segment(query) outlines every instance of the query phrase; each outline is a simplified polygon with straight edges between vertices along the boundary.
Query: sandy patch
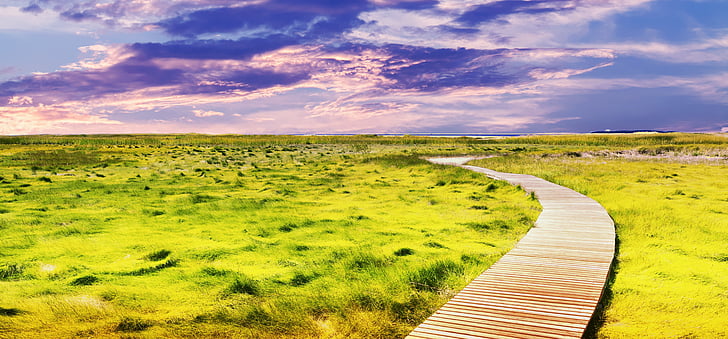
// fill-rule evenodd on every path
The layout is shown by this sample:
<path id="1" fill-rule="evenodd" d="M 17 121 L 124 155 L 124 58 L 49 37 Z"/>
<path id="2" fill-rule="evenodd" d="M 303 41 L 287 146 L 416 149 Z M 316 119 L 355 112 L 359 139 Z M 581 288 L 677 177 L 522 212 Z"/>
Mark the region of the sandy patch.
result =
<path id="1" fill-rule="evenodd" d="M 464 164 L 472 160 L 488 158 L 493 156 L 466 156 L 464 157 L 447 157 L 429 158 L 425 159 L 436 164 L 450 165 L 459 166 Z"/>

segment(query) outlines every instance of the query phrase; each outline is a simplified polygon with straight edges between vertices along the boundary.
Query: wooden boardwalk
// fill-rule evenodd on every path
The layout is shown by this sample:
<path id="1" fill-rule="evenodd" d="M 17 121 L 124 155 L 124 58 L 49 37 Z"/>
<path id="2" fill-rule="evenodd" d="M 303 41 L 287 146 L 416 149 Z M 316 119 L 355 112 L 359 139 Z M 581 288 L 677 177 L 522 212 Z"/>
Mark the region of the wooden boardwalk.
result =
<path id="1" fill-rule="evenodd" d="M 533 176 L 498 172 L 478 167 L 461 165 L 469 158 L 429 159 L 436 163 L 456 165 L 484 174 L 492 178 L 506 181 L 536 195 L 543 209 L 533 228 L 520 240 L 514 248 L 473 281 L 409 334 L 408 338 L 581 338 L 600 300 L 609 272 L 615 249 L 614 222 L 600 204 L 580 193 Z"/>

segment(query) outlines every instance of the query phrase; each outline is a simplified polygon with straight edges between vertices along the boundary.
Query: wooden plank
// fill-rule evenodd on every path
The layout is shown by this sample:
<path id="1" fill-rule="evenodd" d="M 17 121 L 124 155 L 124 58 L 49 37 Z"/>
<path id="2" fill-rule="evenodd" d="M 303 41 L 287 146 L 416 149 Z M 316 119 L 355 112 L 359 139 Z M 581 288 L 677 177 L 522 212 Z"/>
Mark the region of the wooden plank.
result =
<path id="1" fill-rule="evenodd" d="M 614 254 L 615 238 L 614 224 L 604 208 L 595 201 L 577 192 L 533 176 L 498 172 L 478 167 L 462 165 L 467 158 L 452 159 L 429 159 L 436 163 L 454 164 L 521 187 L 538 198 L 543 210 L 533 227 L 514 248 L 479 276 L 409 334 L 407 338 L 580 338 L 584 331 L 602 295 Z"/>

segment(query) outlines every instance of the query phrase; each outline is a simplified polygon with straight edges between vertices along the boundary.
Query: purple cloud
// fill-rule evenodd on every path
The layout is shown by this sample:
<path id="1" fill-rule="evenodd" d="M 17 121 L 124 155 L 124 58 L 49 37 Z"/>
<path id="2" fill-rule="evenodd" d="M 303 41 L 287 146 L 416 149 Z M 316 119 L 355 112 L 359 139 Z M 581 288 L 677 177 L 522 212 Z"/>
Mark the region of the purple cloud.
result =
<path id="1" fill-rule="evenodd" d="M 247 59 L 254 55 L 278 49 L 289 45 L 293 45 L 297 43 L 296 39 L 287 36 L 279 35 L 275 35 L 262 38 L 243 38 L 236 40 L 197 40 L 193 39 L 180 41 L 174 41 L 163 43 L 137 43 L 130 46 L 138 58 L 143 59 L 166 58 L 209 59 L 234 59 L 238 60 Z"/>
<path id="2" fill-rule="evenodd" d="M 458 22 L 473 26 L 485 22 L 491 21 L 510 14 L 520 13 L 527 14 L 538 14 L 562 11 L 567 10 L 572 10 L 572 2 L 569 0 L 510 0 L 506 1 L 499 1 L 477 6 L 461 15 L 457 20 Z"/>
<path id="3" fill-rule="evenodd" d="M 281 85 L 291 85 L 309 79 L 309 75 L 305 72 L 293 73 L 279 73 L 269 70 L 260 70 L 253 69 L 236 72 L 222 78 L 222 81 L 242 84 L 237 88 L 249 91 L 268 88 Z"/>
<path id="4" fill-rule="evenodd" d="M 37 14 L 42 13 L 43 11 L 43 9 L 37 4 L 31 4 L 27 6 L 22 8 L 21 9 L 22 12 Z"/>
<path id="5" fill-rule="evenodd" d="M 25 8 L 33 12 L 41 12 L 45 10 L 51 10 L 59 14 L 60 19 L 78 22 L 89 20 L 100 20 L 110 26 L 115 26 L 131 28 L 138 28 L 161 19 L 177 16 L 181 13 L 208 8 L 237 6 L 245 2 L 240 0 L 199 0 L 177 1 L 158 0 L 142 1 L 116 0 L 34 0 Z"/>
<path id="6" fill-rule="evenodd" d="M 427 92 L 452 87 L 491 86 L 497 87 L 516 82 L 522 77 L 518 75 L 507 75 L 500 72 L 498 64 L 504 62 L 503 57 L 498 50 L 452 49 L 440 49 L 392 45 L 388 47 L 391 54 L 400 56 L 408 60 L 418 60 L 414 64 L 394 70 L 385 70 L 385 76 L 396 81 L 395 87 L 401 89 L 414 89 Z M 488 62 L 482 62 L 483 58 L 487 58 Z"/>
<path id="7" fill-rule="evenodd" d="M 287 0 L 274 0 L 260 4 L 241 7 L 220 7 L 195 11 L 176 17 L 165 20 L 158 23 L 167 33 L 180 36 L 192 37 L 208 33 L 230 33 L 242 30 L 251 30 L 262 29 L 274 34 L 279 34 L 283 33 L 295 36 L 303 36 L 314 32 L 318 36 L 322 35 L 339 34 L 364 22 L 357 18 L 358 14 L 370 7 L 366 0 L 336 1 L 320 0 L 303 2 Z"/>
<path id="8" fill-rule="evenodd" d="M 462 88 L 497 88 L 549 78 L 567 77 L 578 72 L 549 65 L 528 64 L 528 60 L 542 59 L 544 55 L 574 55 L 574 64 L 595 63 L 602 55 L 573 50 L 547 51 L 520 49 L 481 50 L 477 49 L 441 49 L 390 44 L 383 46 L 350 43 L 334 47 L 324 47 L 317 45 L 290 45 L 289 38 L 283 37 L 279 40 L 243 39 L 237 41 L 223 40 L 191 40 L 157 44 L 138 44 L 123 46 L 115 50 L 104 62 L 90 68 L 30 76 L 0 84 L 0 102 L 51 105 L 58 102 L 100 100 L 107 104 L 114 97 L 136 95 L 140 91 L 146 91 L 145 100 L 157 100 L 161 97 L 176 96 L 184 102 L 184 96 L 241 97 L 265 90 L 286 91 L 299 86 L 314 88 L 336 87 L 340 91 L 358 92 L 387 91 L 392 92 L 425 93 Z M 14 100 L 14 98 L 29 97 L 33 100 Z M 369 109 L 380 106 L 367 103 Z"/>
<path id="9" fill-rule="evenodd" d="M 0 85 L 0 100 L 8 102 L 15 96 L 32 96 L 35 104 L 52 104 L 59 101 L 78 100 L 86 100 L 131 91 L 148 86 L 157 86 L 177 84 L 183 80 L 183 74 L 178 70 L 165 70 L 149 65 L 126 63 L 121 63 L 104 70 L 96 71 L 76 71 L 60 72 L 26 77 L 19 80 L 6 82 Z"/>
<path id="10" fill-rule="evenodd" d="M 60 13 L 60 16 L 65 19 L 78 22 L 88 20 L 96 20 L 100 18 L 91 11 L 74 11 L 70 10 Z"/>
<path id="11" fill-rule="evenodd" d="M 259 30 L 272 34 L 285 34 L 293 36 L 313 36 L 319 39 L 339 35 L 365 23 L 358 18 L 362 12 L 382 8 L 391 8 L 411 10 L 421 10 L 431 8 L 437 5 L 440 1 L 432 0 L 374 1 L 362 0 L 309 0 L 304 2 L 297 0 L 272 0 L 258 4 L 238 7 L 217 7 L 194 11 L 158 22 L 157 24 L 170 34 L 179 36 L 194 37 L 209 33 L 232 33 L 241 30 L 256 30 L 256 34 L 267 35 Z"/>
<path id="12" fill-rule="evenodd" d="M 386 7 L 390 8 L 410 10 L 422 10 L 434 8 L 441 2 L 438 0 L 405 0 L 403 1 L 386 1 Z"/>
<path id="13" fill-rule="evenodd" d="M 433 28 L 441 32 L 453 34 L 457 36 L 467 36 L 481 33 L 480 29 L 471 28 L 467 28 L 457 27 L 449 25 L 440 25 Z"/>
<path id="14" fill-rule="evenodd" d="M 531 16 L 510 14 L 540 15 L 559 12 L 565 17 L 594 17 L 570 10 L 578 1 L 492 1 L 482 5 L 460 6 L 461 1 L 407 0 L 266 0 L 243 1 L 203 0 L 187 3 L 162 1 L 136 2 L 109 0 L 103 2 L 50 0 L 39 5 L 59 13 L 65 20 L 95 20 L 112 26 L 162 31 L 178 37 L 174 41 L 87 46 L 80 49 L 89 57 L 62 67 L 67 71 L 30 75 L 0 84 L 0 122 L 32 120 L 7 117 L 32 117 L 46 121 L 94 121 L 103 124 L 134 119 L 142 126 L 147 116 L 170 121 L 192 121 L 196 118 L 214 117 L 223 124 L 237 120 L 269 126 L 268 132 L 284 125 L 275 114 L 296 114 L 296 120 L 286 121 L 286 131 L 297 131 L 301 122 L 318 121 L 320 128 L 363 129 L 359 122 L 372 117 L 386 117 L 410 128 L 430 129 L 451 124 L 476 130 L 484 127 L 510 129 L 540 121 L 550 124 L 573 116 L 556 116 L 544 121 L 545 114 L 556 110 L 544 104 L 544 88 L 579 79 L 575 77 L 615 64 L 617 55 L 610 49 L 577 48 L 555 44 L 503 43 L 517 32 L 531 29 Z M 516 48 L 512 46 L 556 46 L 552 48 Z M 492 22 L 487 33 L 481 24 Z M 387 125 L 371 123 L 368 128 Z M 592 7 L 579 7 L 584 12 Z"/>

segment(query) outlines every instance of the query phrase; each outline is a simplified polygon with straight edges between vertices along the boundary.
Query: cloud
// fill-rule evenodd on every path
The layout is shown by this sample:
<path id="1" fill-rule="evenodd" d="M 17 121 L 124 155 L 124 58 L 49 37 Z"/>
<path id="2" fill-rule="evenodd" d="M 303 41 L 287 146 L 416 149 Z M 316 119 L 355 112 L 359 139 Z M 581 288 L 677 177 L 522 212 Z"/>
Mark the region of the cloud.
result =
<path id="1" fill-rule="evenodd" d="M 337 37 L 341 34 L 365 23 L 360 17 L 362 13 L 379 8 L 398 9 L 409 11 L 425 10 L 435 7 L 439 2 L 435 0 L 350 0 L 346 1 L 310 0 L 303 2 L 296 0 L 271 0 L 242 6 L 224 6 L 195 10 L 155 23 L 169 34 L 191 38 L 213 33 L 232 33 L 241 31 L 257 36 L 264 37 L 270 35 L 285 35 L 312 40 L 318 40 Z"/>
<path id="2" fill-rule="evenodd" d="M 365 0 L 334 1 L 322 0 L 307 1 L 303 3 L 299 1 L 283 0 L 273 0 L 262 3 L 239 7 L 219 7 L 194 11 L 156 23 L 169 34 L 190 37 L 194 37 L 208 33 L 230 33 L 242 30 L 251 31 L 262 36 L 280 34 L 295 36 L 314 35 L 318 38 L 328 35 L 341 33 L 364 22 L 357 18 L 358 14 L 369 7 L 369 3 Z"/>
<path id="3" fill-rule="evenodd" d="M 359 17 L 368 23 L 357 27 L 348 34 L 349 37 L 377 43 L 399 43 L 411 45 L 445 48 L 463 47 L 477 49 L 518 48 L 592 48 L 601 46 L 579 46 L 575 42 L 588 36 L 591 23 L 597 22 L 607 22 L 616 15 L 643 7 L 655 0 L 626 0 L 592 1 L 563 0 L 549 1 L 493 1 L 443 0 L 435 8 L 413 12 L 378 8 L 364 13 Z"/>
<path id="4" fill-rule="evenodd" d="M 258 46 L 251 50 L 241 41 L 215 41 L 204 40 L 159 44 L 138 44 L 127 46 L 90 46 L 82 49 L 93 54 L 90 59 L 67 66 L 68 71 L 31 76 L 0 84 L 0 98 L 31 94 L 38 103 L 50 104 L 59 100 L 86 100 L 144 89 L 174 88 L 171 92 L 178 95 L 208 94 L 225 96 L 233 93 L 248 92 L 282 86 L 306 85 L 317 88 L 339 88 L 345 92 L 362 84 L 368 89 L 373 88 L 400 90 L 432 91 L 453 87 L 486 86 L 497 87 L 534 79 L 529 73 L 540 64 L 548 65 L 546 54 L 563 57 L 568 54 L 578 59 L 609 56 L 607 52 L 565 51 L 441 49 L 393 45 L 382 46 L 347 44 L 336 47 L 313 45 L 302 45 L 297 48 L 281 48 Z M 221 51 L 214 60 L 203 56 L 210 51 Z"/>
<path id="5" fill-rule="evenodd" d="M 547 104 L 547 99 L 529 94 L 528 85 L 511 85 L 500 88 L 477 87 L 463 88 L 454 88 L 431 93 L 423 92 L 393 93 L 364 93 L 360 95 L 343 97 L 314 106 L 306 107 L 311 114 L 305 120 L 307 125 L 335 121 L 343 125 L 349 124 L 347 131 L 351 133 L 414 132 L 482 132 L 486 130 L 490 132 L 510 132 L 524 130 L 529 125 L 541 122 L 553 123 L 573 119 L 575 117 L 547 117 L 556 109 Z"/>
<path id="6" fill-rule="evenodd" d="M 600 68 L 609 67 L 615 64 L 612 62 L 608 62 L 590 68 L 584 69 L 571 69 L 551 70 L 540 68 L 534 69 L 528 73 L 530 77 L 539 80 L 564 79 L 572 77 L 576 75 L 584 74 Z"/>
<path id="7" fill-rule="evenodd" d="M 302 104 L 298 107 L 313 118 L 344 116 L 357 120 L 406 113 L 416 115 L 415 111 L 423 107 L 422 98 L 454 95 L 469 88 L 478 89 L 476 96 L 523 90 L 518 86 L 545 79 L 561 79 L 606 66 L 612 56 L 607 50 L 550 50 L 516 49 L 508 50 L 444 49 L 394 45 L 381 46 L 349 43 L 333 46 L 315 44 L 278 46 L 276 42 L 250 49 L 249 37 L 238 41 L 190 40 L 170 42 L 164 44 L 94 45 L 81 48 L 89 57 L 67 66 L 65 71 L 29 76 L 0 84 L 0 98 L 13 113 L 22 109 L 50 111 L 57 108 L 59 121 L 64 121 L 70 106 L 92 115 L 111 111 L 130 114 L 214 103 L 219 104 L 253 101 L 301 89 L 315 89 L 336 94 L 334 99 Z M 228 117 L 195 108 L 192 113 L 199 117 Z M 219 51 L 214 59 L 206 56 L 211 51 Z M 572 60 L 572 67 L 563 64 L 564 60 Z"/>
<path id="8" fill-rule="evenodd" d="M 33 104 L 33 100 L 31 97 L 27 96 L 16 96 L 9 98 L 7 104 L 10 106 L 20 106 L 31 105 Z"/>
<path id="9" fill-rule="evenodd" d="M 611 49 L 622 55 L 634 56 L 662 61 L 670 63 L 677 63 L 696 64 L 712 62 L 717 62 L 726 63 L 728 60 L 728 34 L 723 36 L 709 37 L 690 43 L 682 44 L 674 44 L 662 42 L 632 42 L 606 43 L 602 44 L 603 47 Z"/>
<path id="10" fill-rule="evenodd" d="M 61 18 L 58 14 L 51 11 L 35 9 L 32 5 L 25 7 L 16 7 L 0 5 L 0 31 L 37 31 L 46 33 L 51 32 L 60 32 L 74 34 L 78 32 L 84 32 L 96 30 L 98 28 L 95 22 L 90 25 L 88 23 L 70 22 Z M 28 7 L 31 7 L 28 11 Z"/>
<path id="11" fill-rule="evenodd" d="M 225 114 L 221 112 L 213 111 L 197 110 L 193 110 L 192 113 L 197 117 L 204 118 L 208 117 L 225 116 Z"/>
<path id="12" fill-rule="evenodd" d="M 70 127 L 70 131 L 75 127 L 81 126 L 98 125 L 121 125 L 121 122 L 107 119 L 105 116 L 97 114 L 89 114 L 78 105 L 73 103 L 66 103 L 61 105 L 55 105 L 51 106 L 41 105 L 26 107 L 7 107 L 0 106 L 0 134 L 6 135 L 13 134 L 26 134 L 51 133 L 54 131 L 60 131 Z"/>
<path id="13" fill-rule="evenodd" d="M 37 4 L 31 4 L 27 6 L 20 9 L 23 12 L 36 14 L 44 12 L 43 11 L 43 9 Z"/>
<path id="14" fill-rule="evenodd" d="M 96 45 L 82 46 L 77 49 L 84 55 L 79 61 L 66 65 L 60 66 L 64 70 L 73 70 L 77 71 L 88 70 L 104 70 L 122 62 L 134 56 L 134 51 L 130 50 L 127 45 L 118 44 L 113 45 Z"/>
<path id="15" fill-rule="evenodd" d="M 183 0 L 179 1 L 161 0 L 100 0 L 96 1 L 82 0 L 42 0 L 29 2 L 18 0 L 9 0 L 10 4 L 21 6 L 33 12 L 37 11 L 48 10 L 58 13 L 65 13 L 64 18 L 72 20 L 82 20 L 90 18 L 97 18 L 111 25 L 131 28 L 154 22 L 172 19 L 176 17 L 183 18 L 188 15 L 194 18 L 199 11 L 201 19 L 205 19 L 205 11 L 223 8 L 230 10 L 246 7 L 255 11 L 259 11 L 263 14 L 276 12 L 283 13 L 313 13 L 320 15 L 332 17 L 348 13 L 357 13 L 375 7 L 397 8 L 416 10 L 434 7 L 438 4 L 438 0 L 353 0 L 347 1 L 309 0 L 304 2 L 289 0 Z"/>
<path id="16" fill-rule="evenodd" d="M 96 20 L 101 19 L 91 11 L 82 11 L 78 12 L 72 11 L 66 11 L 60 13 L 61 18 L 69 20 L 78 22 L 88 20 Z"/>
<path id="17" fill-rule="evenodd" d="M 575 5 L 572 0 L 510 0 L 506 1 L 498 1 L 476 6 L 461 15 L 456 21 L 472 26 L 477 25 L 484 22 L 488 22 L 512 14 L 540 14 L 573 10 Z"/>
<path id="18" fill-rule="evenodd" d="M 58 17 L 64 20 L 73 22 L 94 21 L 99 21 L 111 26 L 118 26 L 130 28 L 137 28 L 160 17 L 168 17 L 174 13 L 179 13 L 180 11 L 213 6 L 243 5 L 254 1 L 220 0 L 201 0 L 179 1 L 157 0 L 103 0 L 99 1 L 77 0 L 41 0 L 32 2 L 26 6 L 22 7 L 23 12 L 36 14 L 57 12 Z M 22 3 L 25 1 L 10 1 L 16 3 Z"/>
<path id="19" fill-rule="evenodd" d="M 218 40 L 208 39 L 199 40 L 195 39 L 176 41 L 172 41 L 164 43 L 137 43 L 130 46 L 130 49 L 141 59 L 168 58 L 205 59 L 246 59 L 258 54 L 274 50 L 290 45 L 295 45 L 298 40 L 282 35 L 275 35 L 264 38 L 241 38 L 237 40 L 230 40 L 222 39 Z"/>

